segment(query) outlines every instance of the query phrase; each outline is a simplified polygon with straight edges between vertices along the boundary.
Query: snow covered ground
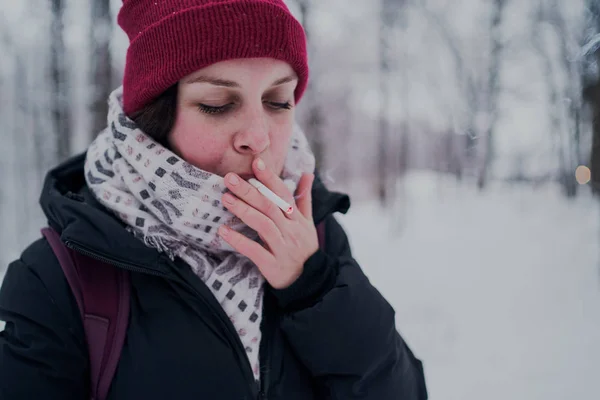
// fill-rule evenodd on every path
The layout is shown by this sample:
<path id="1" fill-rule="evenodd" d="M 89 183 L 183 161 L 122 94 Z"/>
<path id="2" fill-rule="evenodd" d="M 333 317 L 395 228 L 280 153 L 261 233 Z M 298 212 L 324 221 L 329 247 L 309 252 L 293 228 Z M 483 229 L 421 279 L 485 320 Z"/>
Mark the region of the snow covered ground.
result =
<path id="1" fill-rule="evenodd" d="M 600 206 L 587 196 L 569 202 L 562 197 L 554 186 L 538 188 L 498 185 L 481 194 L 474 189 L 458 186 L 451 180 L 421 173 L 407 178 L 403 225 L 400 237 L 391 234 L 389 215 L 382 213 L 373 203 L 357 204 L 340 220 L 349 233 L 355 255 L 373 282 L 391 302 L 397 311 L 397 326 L 417 355 L 424 363 L 430 396 L 434 400 L 537 400 L 600 399 L 600 259 Z"/>
<path id="2" fill-rule="evenodd" d="M 338 217 L 349 233 L 355 255 L 371 279 L 396 308 L 398 327 L 419 358 L 424 362 L 431 400 L 552 400 L 600 398 L 600 259 L 600 206 L 585 195 L 572 202 L 565 200 L 553 185 L 536 189 L 497 184 L 482 194 L 467 186 L 459 186 L 452 180 L 421 172 L 407 178 L 405 196 L 400 214 L 402 225 L 392 227 L 390 215 L 382 213 L 373 202 L 355 203 L 348 215 Z"/>

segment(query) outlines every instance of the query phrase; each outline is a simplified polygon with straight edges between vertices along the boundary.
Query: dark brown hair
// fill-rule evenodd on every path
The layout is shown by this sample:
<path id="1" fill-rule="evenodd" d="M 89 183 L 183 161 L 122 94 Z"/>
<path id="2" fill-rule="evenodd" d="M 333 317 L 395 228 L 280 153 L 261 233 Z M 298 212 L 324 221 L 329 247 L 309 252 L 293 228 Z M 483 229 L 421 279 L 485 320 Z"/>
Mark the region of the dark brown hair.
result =
<path id="1" fill-rule="evenodd" d="M 165 91 L 151 103 L 133 114 L 130 117 L 142 131 L 166 148 L 171 148 L 168 144 L 168 136 L 172 129 L 175 121 L 177 104 L 178 84 L 175 84 Z"/>

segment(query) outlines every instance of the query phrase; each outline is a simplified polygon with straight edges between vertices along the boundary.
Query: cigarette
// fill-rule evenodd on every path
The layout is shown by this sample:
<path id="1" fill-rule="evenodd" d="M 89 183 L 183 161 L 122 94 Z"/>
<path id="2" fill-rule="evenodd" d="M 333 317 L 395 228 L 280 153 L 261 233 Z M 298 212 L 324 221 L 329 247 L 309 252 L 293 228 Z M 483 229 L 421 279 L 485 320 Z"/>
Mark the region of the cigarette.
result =
<path id="1" fill-rule="evenodd" d="M 279 207 L 284 213 L 289 214 L 293 213 L 293 207 L 273 192 L 263 184 L 254 178 L 251 178 L 247 181 L 252 185 L 262 194 L 268 199 Z"/>

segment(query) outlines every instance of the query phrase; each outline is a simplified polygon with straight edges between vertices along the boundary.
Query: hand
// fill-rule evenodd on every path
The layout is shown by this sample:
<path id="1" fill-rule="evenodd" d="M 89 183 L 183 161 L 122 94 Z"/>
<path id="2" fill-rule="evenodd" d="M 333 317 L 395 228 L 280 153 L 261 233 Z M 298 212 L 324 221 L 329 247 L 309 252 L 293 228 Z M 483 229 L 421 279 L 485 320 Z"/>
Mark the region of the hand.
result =
<path id="1" fill-rule="evenodd" d="M 224 225 L 219 228 L 218 234 L 235 249 L 255 263 L 269 284 L 276 289 L 287 288 L 301 276 L 305 263 L 318 249 L 318 239 L 312 216 L 312 201 L 311 190 L 314 179 L 314 174 L 303 174 L 297 187 L 298 201 L 294 202 L 294 197 L 281 179 L 269 168 L 259 169 L 260 164 L 265 165 L 259 158 L 253 161 L 253 170 L 256 178 L 272 191 L 294 207 L 293 213 L 287 215 L 277 206 L 260 193 L 257 189 L 234 173 L 226 174 L 225 183 L 231 193 L 223 194 L 222 201 L 227 209 L 258 233 L 265 245 L 265 247 Z"/>

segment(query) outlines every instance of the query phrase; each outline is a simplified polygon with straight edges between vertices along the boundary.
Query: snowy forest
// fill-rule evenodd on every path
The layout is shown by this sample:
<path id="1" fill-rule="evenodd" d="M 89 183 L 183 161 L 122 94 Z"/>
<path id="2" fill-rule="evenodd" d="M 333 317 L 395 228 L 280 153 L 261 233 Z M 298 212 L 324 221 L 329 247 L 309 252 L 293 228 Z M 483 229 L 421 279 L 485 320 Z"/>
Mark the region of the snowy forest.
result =
<path id="1" fill-rule="evenodd" d="M 289 8 L 304 26 L 308 38 L 311 74 L 308 90 L 298 108 L 297 118 L 312 143 L 321 177 L 329 188 L 349 193 L 353 203 L 350 214 L 340 218 L 367 273 L 391 300 L 398 314 L 398 326 L 424 362 L 432 399 L 534 399 L 599 398 L 600 384 L 595 376 L 600 368 L 600 268 L 600 0 L 287 0 Z M 37 237 L 45 222 L 37 202 L 46 172 L 69 156 L 82 152 L 106 124 L 108 94 L 121 83 L 128 40 L 115 21 L 122 0 L 1 0 L 3 12 L 0 16 L 0 155 L 0 274 Z"/>

